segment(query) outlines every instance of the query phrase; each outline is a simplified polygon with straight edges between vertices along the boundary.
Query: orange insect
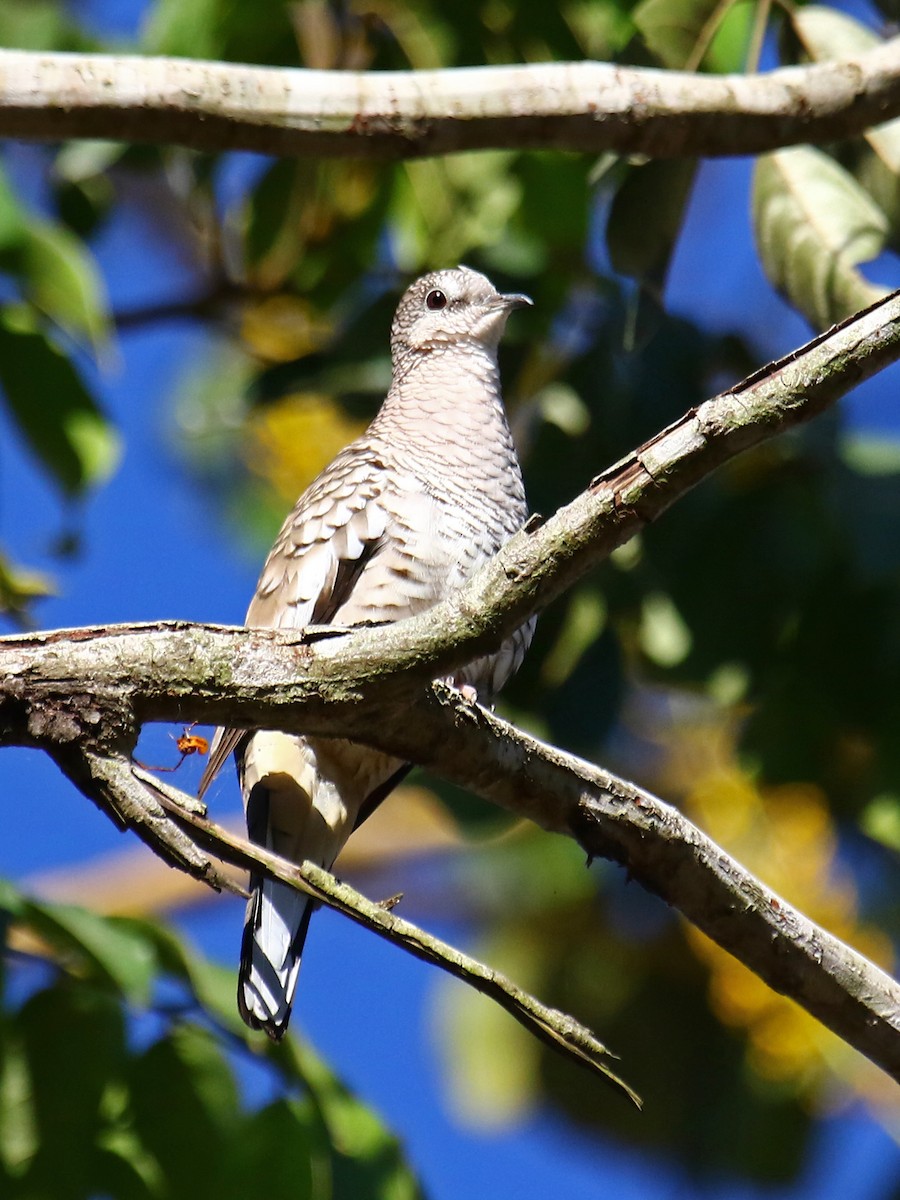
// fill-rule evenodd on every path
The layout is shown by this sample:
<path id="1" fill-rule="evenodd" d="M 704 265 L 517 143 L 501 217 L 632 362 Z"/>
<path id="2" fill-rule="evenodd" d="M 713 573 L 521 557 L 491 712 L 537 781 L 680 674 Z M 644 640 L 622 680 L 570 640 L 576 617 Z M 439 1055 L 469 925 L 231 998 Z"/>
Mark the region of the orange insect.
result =
<path id="1" fill-rule="evenodd" d="M 163 773 L 176 771 L 188 756 L 198 753 L 204 755 L 208 752 L 209 742 L 207 738 L 190 732 L 194 728 L 193 724 L 185 729 L 177 738 L 170 734 L 177 746 L 180 756 L 178 762 L 171 766 L 148 766 L 135 759 L 136 764 L 146 769 Z"/>
<path id="2" fill-rule="evenodd" d="M 176 740 L 176 744 L 179 751 L 184 757 L 197 753 L 205 755 L 208 751 L 209 747 L 209 743 L 208 739 L 200 735 L 192 734 L 185 730 Z"/>

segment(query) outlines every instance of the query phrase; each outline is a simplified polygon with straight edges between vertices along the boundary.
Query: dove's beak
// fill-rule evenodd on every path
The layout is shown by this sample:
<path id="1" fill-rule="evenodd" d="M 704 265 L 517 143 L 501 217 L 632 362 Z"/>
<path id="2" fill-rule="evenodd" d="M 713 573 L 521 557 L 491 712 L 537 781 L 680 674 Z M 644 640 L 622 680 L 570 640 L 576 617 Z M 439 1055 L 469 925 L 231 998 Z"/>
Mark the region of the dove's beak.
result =
<path id="1" fill-rule="evenodd" d="M 521 294 L 501 294 L 499 299 L 505 309 L 511 310 L 533 306 L 533 301 L 527 295 Z"/>

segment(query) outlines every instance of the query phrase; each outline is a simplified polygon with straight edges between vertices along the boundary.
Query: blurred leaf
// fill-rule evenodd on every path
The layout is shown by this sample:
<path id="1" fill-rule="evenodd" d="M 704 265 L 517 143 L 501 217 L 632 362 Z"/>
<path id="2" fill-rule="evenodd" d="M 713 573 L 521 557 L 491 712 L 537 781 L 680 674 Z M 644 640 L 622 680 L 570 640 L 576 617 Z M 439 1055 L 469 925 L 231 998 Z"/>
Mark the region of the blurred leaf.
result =
<path id="1" fill-rule="evenodd" d="M 83 1200 L 86 1196 L 109 1195 L 121 1200 L 183 1200 L 212 1193 L 233 1200 L 254 1196 L 347 1200 L 376 1195 L 391 1200 L 413 1200 L 420 1195 L 397 1142 L 375 1115 L 354 1099 L 320 1060 L 291 1037 L 276 1045 L 248 1029 L 239 1018 L 234 998 L 234 970 L 217 967 L 191 951 L 167 928 L 148 920 L 103 917 L 67 906 L 33 904 L 0 880 L 0 905 L 15 914 L 21 926 L 53 947 L 66 974 L 33 996 L 17 1011 L 0 1014 L 0 1181 L 9 1200 Z M 183 1002 L 157 1010 L 153 1024 L 164 1028 L 148 1047 L 142 1031 L 133 1052 L 125 1038 L 123 999 L 139 1000 L 162 987 L 168 997 L 174 981 L 185 986 L 217 1029 L 227 1031 L 228 1039 L 176 1014 L 187 1011 Z M 303 1085 L 306 1099 L 283 1098 L 250 1115 L 240 1107 L 237 1080 L 224 1052 L 237 1047 L 260 1060 L 287 1091 Z M 85 977 L 83 967 L 90 960 L 97 972 Z M 153 987 L 148 987 L 146 965 L 153 968 Z M 57 1179 L 60 1162 L 66 1163 L 65 1177 Z"/>
<path id="2" fill-rule="evenodd" d="M 143 1145 L 159 1165 L 168 1184 L 168 1194 L 179 1197 L 219 1194 L 225 1181 L 226 1154 L 240 1127 L 236 1084 L 213 1034 L 193 1024 L 178 1024 L 140 1056 L 128 1070 L 134 1124 Z"/>
<path id="3" fill-rule="evenodd" d="M 33 930 L 53 946 L 55 950 L 65 956 L 74 953 L 89 964 L 100 979 L 104 979 L 132 1003 L 147 1004 L 157 964 L 154 948 L 143 935 L 140 927 L 124 918 L 102 917 L 86 909 L 73 905 L 31 903 L 28 908 L 28 920 Z"/>
<path id="4" fill-rule="evenodd" d="M 109 170 L 127 154 L 129 148 L 128 143 L 102 140 L 82 139 L 65 143 L 60 149 L 54 161 L 53 170 L 55 177 L 70 183 L 83 183 L 88 180 L 102 175 Z"/>
<path id="5" fill-rule="evenodd" d="M 12 191 L 5 173 L 0 169 L 0 270 L 8 271 L 19 279 L 24 293 L 35 305 L 74 339 L 88 342 L 96 353 L 108 338 L 110 325 L 104 290 L 95 261 L 82 240 L 64 226 L 34 215 L 25 208 Z"/>
<path id="6" fill-rule="evenodd" d="M 56 206 L 61 222 L 78 238 L 84 240 L 95 234 L 108 213 L 114 198 L 113 186 L 106 176 L 98 175 L 76 183 L 61 181 L 56 188 Z"/>
<path id="7" fill-rule="evenodd" d="M 241 1200 L 257 1196 L 268 1200 L 324 1200 L 332 1195 L 329 1164 L 321 1161 L 320 1133 L 317 1123 L 311 1116 L 308 1104 L 282 1097 L 251 1115 L 243 1125 L 240 1134 L 227 1149 L 228 1168 L 224 1173 L 224 1188 L 218 1195 Z"/>
<path id="8" fill-rule="evenodd" d="M 0 878 L 0 912 L 7 916 L 19 917 L 25 908 L 26 902 L 19 892 L 8 880 Z"/>
<path id="9" fill-rule="evenodd" d="M 689 159 L 658 160 L 631 168 L 616 192 L 607 223 L 606 238 L 612 265 L 616 271 L 639 281 L 658 298 L 662 295 L 670 262 L 680 230 L 696 172 L 696 161 Z"/>
<path id="10" fill-rule="evenodd" d="M 765 271 L 774 286 L 820 330 L 883 297 L 888 290 L 867 281 L 857 269 L 858 264 L 876 257 L 883 249 L 887 232 L 887 218 L 849 173 L 823 152 L 809 147 L 796 147 L 762 156 L 755 165 L 753 193 L 753 223 L 757 246 Z"/>
<path id="11" fill-rule="evenodd" d="M 222 7 L 221 0 L 197 0 L 189 5 L 180 4 L 175 0 L 159 0 L 150 11 L 148 20 L 144 28 L 143 49 L 146 54 L 153 54 L 195 57 L 199 59 L 218 59 L 224 40 L 219 28 Z"/>
<path id="12" fill-rule="evenodd" d="M 241 329 L 242 337 L 254 354 L 273 363 L 291 363 L 326 346 L 332 331 L 327 322 L 321 320 L 308 304 L 298 297 L 282 293 L 245 306 L 242 316 Z"/>
<path id="13" fill-rule="evenodd" d="M 278 286 L 287 276 L 296 259 L 300 244 L 300 210 L 303 202 L 303 189 L 309 190 L 312 171 L 305 162 L 302 166 L 292 159 L 277 159 L 265 173 L 249 197 L 244 244 L 244 251 L 249 265 L 270 286 Z"/>
<path id="14" fill-rule="evenodd" d="M 24 1195 L 52 1195 L 55 1200 L 78 1200 L 90 1193 L 91 1157 L 84 1151 L 94 1146 L 102 1123 L 101 1107 L 104 1095 L 125 1065 L 124 1029 L 121 1010 L 113 997 L 88 988 L 61 984 L 37 993 L 26 1002 L 15 1020 L 24 1042 L 31 1081 L 34 1111 L 40 1142 L 26 1174 Z M 60 1080 L 77 1081 L 77 1087 L 60 1085 Z"/>
<path id="15" fill-rule="evenodd" d="M 154 947 L 161 973 L 170 975 L 185 984 L 198 1003 L 222 1028 L 245 1037 L 251 1036 L 239 1016 L 235 1001 L 235 979 L 234 972 L 210 961 L 187 946 L 184 941 L 163 925 L 131 917 L 129 925 L 140 932 Z"/>
<path id="16" fill-rule="evenodd" d="M 51 577 L 42 572 L 12 563 L 4 553 L 0 552 L 0 611 L 19 621 L 28 620 L 31 604 L 36 600 L 56 594 L 56 587 Z"/>
<path id="17" fill-rule="evenodd" d="M 640 635 L 641 648 L 648 659 L 661 666 L 672 667 L 684 661 L 691 649 L 691 635 L 670 597 L 660 593 L 648 593 L 644 599 Z"/>
<path id="18" fill-rule="evenodd" d="M 358 1196 L 374 1195 L 385 1200 L 423 1200 L 422 1193 L 406 1161 L 399 1143 L 376 1116 L 351 1094 L 309 1048 L 292 1040 L 284 1049 L 294 1060 L 295 1068 L 305 1080 L 330 1136 L 333 1152 L 334 1196 L 351 1200 Z"/>
<path id="19" fill-rule="evenodd" d="M 862 812 L 860 819 L 860 826 L 865 834 L 896 852 L 900 852 L 900 799 L 894 794 L 882 794 L 873 798 Z"/>
<path id="20" fill-rule="evenodd" d="M 20 250 L 27 238 L 29 226 L 29 216 L 11 188 L 5 171 L 0 170 L 0 256 L 7 257 L 11 252 Z"/>
<path id="21" fill-rule="evenodd" d="M 0 46 L 11 49 L 36 50 L 59 50 L 76 49 L 81 39 L 77 37 L 75 28 L 69 21 L 65 6 L 57 0 L 8 0 L 0 6 Z"/>
<path id="22" fill-rule="evenodd" d="M 266 64 L 276 66 L 301 66 L 292 20 L 290 0 L 256 0 L 253 5 L 232 3 L 228 0 L 195 0 L 190 5 L 177 0 L 158 0 L 151 10 L 144 28 L 142 51 L 149 54 Z"/>
<path id="23" fill-rule="evenodd" d="M 37 328 L 27 312 L 7 310 L 0 318 L 0 379 L 6 402 L 22 434 L 37 457 L 64 491 L 71 495 L 81 494 L 87 487 L 105 480 L 114 471 L 119 455 L 119 439 L 88 392 L 72 364 Z"/>
<path id="24" fill-rule="evenodd" d="M 757 20 L 765 14 L 760 7 L 766 0 L 739 0 L 730 5 L 716 28 L 703 62 L 705 69 L 719 73 L 737 73 L 754 69 L 754 64 L 748 60 L 754 49 L 752 44 Z"/>
<path id="25" fill-rule="evenodd" d="M 244 455 L 250 469 L 264 479 L 286 503 L 291 503 L 339 451 L 363 432 L 366 422 L 350 419 L 345 411 L 329 397 L 312 393 L 298 393 L 286 396 L 274 404 L 269 404 L 257 412 L 249 429 Z"/>
<path id="26" fill-rule="evenodd" d="M 76 339 L 86 339 L 97 352 L 108 338 L 110 326 L 105 294 L 94 260 L 79 238 L 62 226 L 34 219 L 29 226 L 28 235 L 21 252 L 21 267 L 28 295 L 34 303 L 64 330 Z"/>
<path id="27" fill-rule="evenodd" d="M 441 1030 L 441 1049 L 451 1103 L 469 1127 L 484 1133 L 523 1122 L 537 1103 L 540 1092 L 540 1047 L 538 1041 L 496 1004 L 474 990 L 447 979 L 439 988 L 437 1017 Z M 478 957 L 516 981 L 517 985 L 533 992 L 541 986 L 535 970 L 543 955 L 540 935 L 525 938 L 520 927 L 485 938 L 476 951 Z"/>
<path id="28" fill-rule="evenodd" d="M 8 1032 L 0 1036 L 0 1162 L 6 1173 L 17 1177 L 21 1176 L 38 1150 L 39 1139 L 32 1097 L 31 1082 L 27 1061 L 20 1040 Z"/>
<path id="29" fill-rule="evenodd" d="M 633 20 L 648 47 L 664 66 L 674 69 L 697 69 L 701 64 L 716 32 L 724 17 L 734 5 L 717 0 L 642 0 L 633 11 Z"/>
<path id="30" fill-rule="evenodd" d="M 878 476 L 895 476 L 900 474 L 900 440 L 892 437 L 874 436 L 849 430 L 841 436 L 839 447 L 842 460 L 852 471 L 861 475 Z"/>

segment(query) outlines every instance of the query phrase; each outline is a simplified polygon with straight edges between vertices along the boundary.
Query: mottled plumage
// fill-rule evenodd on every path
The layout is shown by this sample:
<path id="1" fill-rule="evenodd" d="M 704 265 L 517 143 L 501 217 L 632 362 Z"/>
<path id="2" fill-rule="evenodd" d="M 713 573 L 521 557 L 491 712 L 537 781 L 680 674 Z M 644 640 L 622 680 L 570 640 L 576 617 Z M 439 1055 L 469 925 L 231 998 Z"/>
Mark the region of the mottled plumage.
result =
<path id="1" fill-rule="evenodd" d="M 422 612 L 457 588 L 525 523 L 526 505 L 520 470 L 501 400 L 496 350 L 510 311 L 531 302 L 524 296 L 501 296 L 484 276 L 465 267 L 432 273 L 416 281 L 402 297 L 392 328 L 392 384 L 380 411 L 364 435 L 343 450 L 302 495 L 281 530 L 265 564 L 245 621 L 248 626 L 298 629 L 310 624 L 392 621 Z M 292 861 L 309 860 L 329 868 L 354 827 L 381 801 L 407 769 L 403 762 L 348 741 L 262 732 L 218 734 L 201 787 L 201 794 L 232 749 L 236 750 L 250 838 Z M 240 968 L 239 1006 L 245 1021 L 278 1039 L 287 1025 L 312 903 L 283 885 L 252 877 Z M 518 666 L 533 631 L 530 622 L 491 657 L 473 662 L 455 676 L 456 684 L 472 686 L 487 703 Z"/>

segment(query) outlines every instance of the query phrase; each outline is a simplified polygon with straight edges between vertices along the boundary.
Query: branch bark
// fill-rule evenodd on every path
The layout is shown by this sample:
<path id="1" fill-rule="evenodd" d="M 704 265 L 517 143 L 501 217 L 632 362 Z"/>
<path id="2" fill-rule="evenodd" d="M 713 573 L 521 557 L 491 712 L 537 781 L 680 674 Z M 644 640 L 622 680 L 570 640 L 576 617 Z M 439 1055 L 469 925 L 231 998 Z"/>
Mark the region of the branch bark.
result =
<path id="1" fill-rule="evenodd" d="M 0 743 L 39 745 L 64 764 L 86 754 L 91 771 L 68 770 L 79 786 L 109 804 L 109 779 L 97 765 L 104 758 L 122 763 L 141 721 L 193 719 L 349 736 L 433 769 L 542 826 L 576 838 L 589 855 L 612 857 L 777 989 L 786 992 L 857 1049 L 900 1080 L 900 989 L 892 980 L 765 888 L 674 810 L 627 782 L 521 734 L 447 689 L 426 682 L 494 646 L 532 612 L 543 606 L 717 467 L 744 450 L 817 414 L 857 383 L 900 356 L 900 295 L 894 294 L 731 390 L 691 411 L 596 479 L 588 490 L 542 525 L 522 532 L 457 596 L 418 618 L 373 630 L 313 629 L 294 634 L 170 623 L 61 631 L 0 639 Z M 156 806 L 140 833 L 203 877 L 205 855 L 193 863 L 183 847 L 184 828 Z"/>
<path id="2" fill-rule="evenodd" d="M 780 69 L 764 75 L 715 76 L 583 62 L 408 72 L 356 72 L 266 68 L 176 59 L 0 51 L 0 136 L 35 139 L 92 138 L 180 144 L 203 150 L 246 149 L 270 154 L 408 158 L 490 148 L 549 148 L 597 153 L 606 150 L 657 157 L 748 154 L 802 142 L 825 143 L 850 137 L 900 114 L 900 38 L 845 61 Z"/>
<path id="3" fill-rule="evenodd" d="M 726 392 L 694 408 L 594 479 L 588 489 L 543 523 L 533 521 L 457 594 L 417 617 L 374 629 L 314 628 L 292 633 L 270 630 L 234 631 L 220 626 L 166 622 L 11 635 L 0 639 L 0 744 L 56 745 L 96 737 L 100 704 L 119 744 L 128 744 L 136 725 L 149 720 L 198 720 L 237 727 L 259 727 L 261 718 L 277 727 L 378 739 L 367 709 L 377 697 L 379 729 L 388 726 L 392 709 L 402 727 L 411 695 L 428 682 L 493 649 L 532 614 L 547 605 L 713 471 L 742 452 L 817 416 L 858 384 L 900 358 L 900 295 L 897 291 Z"/>
<path id="4" fill-rule="evenodd" d="M 441 735 L 430 765 L 444 775 L 542 827 L 575 838 L 589 858 L 602 857 L 621 863 L 632 877 L 679 910 L 684 916 L 778 991 L 789 996 L 840 1037 L 900 1082 L 900 985 L 870 961 L 815 924 L 752 875 L 679 812 L 650 793 L 583 760 L 540 742 L 439 684 L 416 704 L 416 721 Z M 277 877 L 298 886 L 321 883 L 327 872 L 300 871 L 205 820 L 194 811 L 175 818 L 176 827 L 201 832 L 203 846 L 222 860 L 276 870 Z M 336 904 L 333 890 L 323 897 L 332 907 L 368 924 L 367 915 L 355 901 L 352 912 Z M 602 1056 L 590 1064 L 610 1075 Z M 401 750 L 398 740 L 392 739 L 392 749 Z"/>
<path id="5" fill-rule="evenodd" d="M 436 966 L 494 1000 L 539 1039 L 605 1079 L 626 1094 L 640 1108 L 642 1102 L 636 1093 L 610 1068 L 609 1059 L 615 1056 L 584 1026 L 565 1013 L 545 1005 L 498 972 L 394 914 L 388 905 L 374 903 L 312 862 L 295 865 L 212 822 L 193 798 L 127 763 L 115 763 L 109 774 L 117 775 L 116 786 L 129 796 L 136 785 L 155 797 L 182 829 L 219 860 L 283 881 L 421 959 Z M 215 869 L 213 862 L 208 862 L 207 869 Z"/>

